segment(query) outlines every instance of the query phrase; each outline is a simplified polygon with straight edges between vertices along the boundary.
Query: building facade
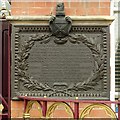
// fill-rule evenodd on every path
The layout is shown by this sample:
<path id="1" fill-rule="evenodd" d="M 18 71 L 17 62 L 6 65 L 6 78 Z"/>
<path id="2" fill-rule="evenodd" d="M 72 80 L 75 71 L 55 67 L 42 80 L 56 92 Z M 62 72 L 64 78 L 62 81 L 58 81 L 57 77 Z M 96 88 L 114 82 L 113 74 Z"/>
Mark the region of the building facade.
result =
<path id="1" fill-rule="evenodd" d="M 65 7 L 65 14 L 68 16 L 87 16 L 89 17 L 94 16 L 94 17 L 101 16 L 110 16 L 115 14 L 116 18 L 118 17 L 119 19 L 119 9 L 118 12 L 117 10 L 118 14 L 116 14 L 116 10 L 112 9 L 116 7 L 114 7 L 118 2 L 118 1 L 114 3 L 114 1 L 106 0 L 92 0 L 94 1 L 88 0 L 73 0 L 69 1 L 67 0 L 63 0 Z M 56 11 L 56 4 L 62 1 L 56 0 L 50 0 L 52 1 L 47 0 L 43 1 L 41 0 L 37 0 L 31 1 L 33 0 L 11 0 L 11 8 L 10 12 L 11 16 L 35 16 L 50 16 L 55 15 Z M 22 101 L 15 101 L 11 100 L 11 117 L 14 118 L 19 118 L 23 117 L 24 109 L 24 102 Z M 111 76 L 112 78 L 111 80 L 113 84 L 111 86 L 111 100 L 114 100 L 115 88 L 115 78 L 116 80 L 116 98 L 118 98 L 119 88 L 119 72 L 117 67 L 119 67 L 117 64 L 119 56 L 117 52 L 116 51 L 116 56 L 118 56 L 116 59 L 116 76 L 111 72 Z M 69 116 L 64 111 L 64 107 L 58 107 L 54 113 L 53 112 L 52 117 L 58 118 L 64 117 L 71 117 Z M 97 107 L 91 114 L 90 116 L 99 117 L 101 116 L 106 118 L 107 115 L 101 109 L 97 109 Z M 40 117 L 37 107 L 39 106 L 35 105 L 34 105 L 32 110 L 30 111 L 31 115 L 31 117 Z M 86 106 L 90 104 L 88 104 L 82 103 L 80 106 L 80 111 Z M 113 29 L 116 29 L 116 26 L 120 26 L 119 25 L 115 25 L 115 28 L 114 27 L 112 28 L 110 28 L 114 31 Z M 113 54 L 112 57 L 111 62 L 113 61 L 115 56 Z M 116 37 L 120 35 L 116 34 L 120 31 L 114 33 Z M 115 51 L 114 52 L 114 47 L 112 47 L 113 52 L 111 53 L 112 55 Z M 113 69 L 115 64 L 111 64 L 111 65 Z M 116 20 L 115 24 L 119 24 L 118 20 L 117 22 Z M 74 104 L 70 103 L 72 107 L 74 106 L 72 105 Z M 99 112 L 101 114 L 97 115 L 99 114 L 95 114 Z M 50 106 L 53 103 L 49 103 Z M 115 37 L 113 35 L 112 38 L 113 38 Z M 112 71 L 114 72 L 114 70 L 111 70 Z M 119 39 L 117 38 L 115 38 L 115 39 Z M 119 45 L 118 43 L 117 46 Z M 111 40 L 113 41 L 115 40 Z M 119 47 L 117 48 L 119 49 Z M 119 50 L 117 51 L 119 52 Z"/>

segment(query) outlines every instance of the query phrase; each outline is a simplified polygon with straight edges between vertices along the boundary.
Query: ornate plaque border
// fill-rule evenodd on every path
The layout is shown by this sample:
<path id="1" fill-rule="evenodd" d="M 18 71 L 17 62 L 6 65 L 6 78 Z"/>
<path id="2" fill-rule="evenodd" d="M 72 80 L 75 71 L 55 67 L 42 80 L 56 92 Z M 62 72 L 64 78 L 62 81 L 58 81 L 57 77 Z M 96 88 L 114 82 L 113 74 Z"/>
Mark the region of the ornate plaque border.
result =
<path id="1" fill-rule="evenodd" d="M 24 95 L 39 97 L 39 96 L 44 97 L 44 96 L 51 97 L 70 97 L 75 98 L 73 97 L 78 97 L 82 99 L 109 99 L 109 81 L 110 79 L 109 74 L 110 76 L 109 67 L 109 49 L 108 32 L 108 27 L 101 27 L 95 26 L 97 27 L 91 26 L 72 26 L 72 30 L 68 36 L 62 39 L 57 38 L 50 33 L 50 31 L 49 26 L 42 26 L 38 25 L 34 26 L 30 25 L 15 25 L 13 26 L 12 39 L 12 47 L 11 45 L 12 53 L 12 63 L 11 72 L 12 70 L 11 82 L 13 86 L 12 89 L 12 97 L 14 100 L 18 96 L 26 96 Z M 33 45 L 34 45 L 35 41 L 39 41 L 42 45 L 42 43 L 47 44 L 51 39 L 52 38 L 56 44 L 64 44 L 68 41 L 69 41 L 74 44 L 78 44 L 82 42 L 85 45 L 91 50 L 93 57 L 95 61 L 95 71 L 88 79 L 88 80 L 68 86 L 68 88 L 64 90 L 59 90 L 52 88 L 48 85 L 46 84 L 38 83 L 37 80 L 34 80 L 28 76 L 27 75 L 25 71 L 29 68 L 28 67 L 27 60 L 29 56 L 29 52 Z M 103 51 L 104 53 L 101 57 L 101 51 L 100 46 L 98 46 L 92 43 L 83 33 L 86 33 L 84 32 L 89 33 L 87 32 L 94 33 L 100 33 L 102 34 L 103 44 Z M 35 33 L 34 35 L 28 38 L 29 40 L 19 49 L 20 36 L 19 35 L 20 32 L 30 32 Z M 91 92 L 92 91 L 89 92 L 90 89 L 94 90 L 94 86 L 97 85 L 98 79 L 96 78 L 100 77 L 103 81 L 103 91 Z M 19 82 L 22 81 L 24 86 L 25 87 L 29 89 L 27 90 L 32 90 L 32 92 L 30 91 L 20 91 L 19 88 Z M 36 34 L 36 32 L 43 32 L 46 34 L 40 35 Z M 76 91 L 75 93 L 71 93 L 71 89 L 72 90 Z M 45 91 L 51 91 L 51 93 L 45 93 Z M 81 91 L 81 93 L 77 94 L 77 91 Z M 79 32 L 81 34 L 75 34 Z M 42 90 L 44 92 L 38 92 Z M 85 92 L 83 94 L 83 91 L 87 91 Z M 95 59 L 96 57 L 97 55 L 97 59 Z"/>

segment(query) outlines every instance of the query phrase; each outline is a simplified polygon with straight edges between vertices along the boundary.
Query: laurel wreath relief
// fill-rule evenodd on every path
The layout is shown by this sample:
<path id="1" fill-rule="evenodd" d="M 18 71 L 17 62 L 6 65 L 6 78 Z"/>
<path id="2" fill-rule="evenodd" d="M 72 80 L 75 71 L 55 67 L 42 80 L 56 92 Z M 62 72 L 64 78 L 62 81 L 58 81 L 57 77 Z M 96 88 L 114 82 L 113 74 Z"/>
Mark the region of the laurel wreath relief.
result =
<path id="1" fill-rule="evenodd" d="M 104 73 L 104 65 L 105 57 L 101 48 L 101 47 L 100 43 L 99 45 L 94 43 L 84 35 L 82 34 L 71 34 L 71 33 L 65 38 L 60 40 L 51 34 L 36 35 L 31 36 L 27 42 L 23 45 L 21 47 L 17 57 L 18 64 L 17 64 L 16 68 L 18 71 L 18 77 L 19 81 L 22 81 L 24 88 L 25 86 L 28 90 L 37 91 L 51 91 L 51 94 L 58 93 L 62 93 L 66 94 L 70 96 L 70 91 L 87 91 L 91 89 L 96 89 L 93 87 L 97 85 L 99 80 L 103 77 Z M 28 66 L 29 68 L 27 60 L 29 57 L 31 48 L 34 46 L 35 42 L 36 41 L 40 41 L 38 42 L 46 44 L 51 40 L 55 40 L 53 41 L 57 44 L 64 44 L 69 41 L 70 42 L 74 44 L 78 44 L 82 43 L 88 47 L 91 51 L 94 59 L 95 69 L 89 78 L 85 81 L 77 83 L 71 84 L 66 88 L 61 90 L 52 87 L 47 84 L 43 84 L 34 79 L 27 74 Z M 61 40 L 62 42 L 59 41 Z"/>

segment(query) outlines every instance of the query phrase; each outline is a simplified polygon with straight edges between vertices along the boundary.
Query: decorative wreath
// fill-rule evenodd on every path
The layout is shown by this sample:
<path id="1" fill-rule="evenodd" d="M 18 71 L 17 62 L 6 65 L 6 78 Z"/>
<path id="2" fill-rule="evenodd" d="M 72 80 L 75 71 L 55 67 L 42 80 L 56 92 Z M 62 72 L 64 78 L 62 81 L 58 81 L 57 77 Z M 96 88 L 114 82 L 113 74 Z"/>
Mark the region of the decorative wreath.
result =
<path id="1" fill-rule="evenodd" d="M 51 34 L 47 34 L 39 35 L 36 34 L 36 35 L 31 36 L 27 42 L 25 42 L 25 44 L 20 47 L 20 50 L 17 57 L 18 63 L 16 67 L 18 71 L 18 77 L 19 81 L 22 81 L 24 87 L 25 87 L 30 90 L 35 91 L 51 91 L 51 94 L 59 93 L 63 93 L 68 95 L 71 96 L 70 91 L 87 91 L 91 89 L 95 90 L 94 86 L 96 86 L 100 80 L 102 78 L 103 78 L 104 65 L 105 57 L 101 48 L 101 44 L 97 44 L 93 43 L 93 41 L 87 38 L 85 35 L 81 34 L 69 34 L 66 38 L 60 39 L 57 38 Z M 42 45 L 43 42 L 44 44 L 48 43 L 51 39 L 52 38 L 56 44 L 64 44 L 69 41 L 70 42 L 74 44 L 78 44 L 82 42 L 85 45 L 90 49 L 94 59 L 95 65 L 95 69 L 89 78 L 85 81 L 72 84 L 70 84 L 67 88 L 60 90 L 59 90 L 48 85 L 47 83 L 43 84 L 34 79 L 27 74 L 28 67 L 28 63 L 27 59 L 29 58 L 30 52 L 29 52 L 34 45 L 35 43 L 35 41 L 39 41 Z"/>

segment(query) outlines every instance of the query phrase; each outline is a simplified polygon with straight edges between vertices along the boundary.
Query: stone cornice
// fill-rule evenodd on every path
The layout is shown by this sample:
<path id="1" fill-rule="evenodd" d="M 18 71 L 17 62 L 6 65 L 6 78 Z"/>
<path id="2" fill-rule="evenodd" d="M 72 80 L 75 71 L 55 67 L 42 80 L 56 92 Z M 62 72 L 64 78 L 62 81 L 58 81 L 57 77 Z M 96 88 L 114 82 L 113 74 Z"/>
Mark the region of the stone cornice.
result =
<path id="1" fill-rule="evenodd" d="M 92 26 L 90 25 L 96 26 L 94 25 L 103 26 L 109 25 L 114 21 L 114 17 L 108 16 L 70 16 L 73 22 L 73 25 L 85 25 L 90 26 L 88 25 Z M 51 16 L 7 16 L 6 19 L 12 23 L 15 24 L 20 24 L 18 23 L 23 24 L 41 24 L 45 25 L 45 24 L 47 25 L 49 20 Z"/>

